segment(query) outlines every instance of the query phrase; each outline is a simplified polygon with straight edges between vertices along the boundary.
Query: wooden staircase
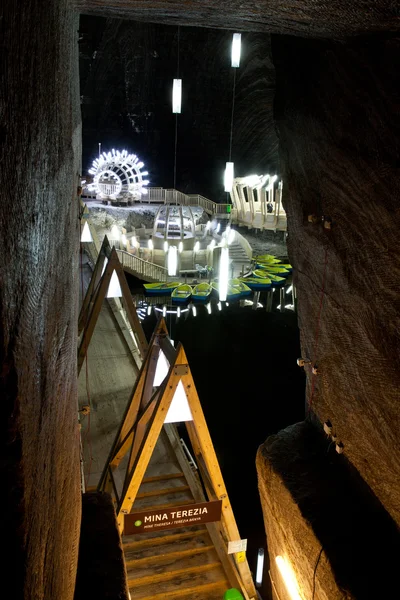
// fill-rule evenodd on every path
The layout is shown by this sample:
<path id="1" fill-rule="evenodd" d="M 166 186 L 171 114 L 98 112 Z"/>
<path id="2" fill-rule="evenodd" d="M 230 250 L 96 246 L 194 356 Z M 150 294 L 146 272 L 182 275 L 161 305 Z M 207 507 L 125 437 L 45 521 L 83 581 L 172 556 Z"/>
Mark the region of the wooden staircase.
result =
<path id="1" fill-rule="evenodd" d="M 231 587 L 205 524 L 199 526 L 126 536 L 122 537 L 130 593 L 132 600 L 160 600 L 164 599 L 195 600 L 221 600 L 225 591 Z M 196 502 L 183 473 L 178 471 L 174 473 L 146 476 L 139 489 L 132 512 L 148 509 L 170 508 Z"/>

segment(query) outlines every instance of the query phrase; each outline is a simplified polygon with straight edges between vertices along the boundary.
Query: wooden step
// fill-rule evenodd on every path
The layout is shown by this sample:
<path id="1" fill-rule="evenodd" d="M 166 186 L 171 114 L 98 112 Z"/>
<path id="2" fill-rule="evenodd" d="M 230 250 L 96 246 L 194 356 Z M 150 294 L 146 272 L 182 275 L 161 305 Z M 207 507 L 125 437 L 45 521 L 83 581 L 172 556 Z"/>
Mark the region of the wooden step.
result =
<path id="1" fill-rule="evenodd" d="M 173 479 L 180 478 L 184 478 L 184 474 L 182 472 L 178 472 L 176 473 L 162 474 L 155 476 L 146 477 L 142 480 L 142 484 Z"/>
<path id="2" fill-rule="evenodd" d="M 176 494 L 170 494 L 157 498 L 152 497 L 150 498 L 137 499 L 134 503 L 131 512 L 138 512 L 144 510 L 157 510 L 173 508 L 174 507 L 187 505 L 195 503 L 195 501 L 188 490 L 184 492 Z"/>
<path id="3" fill-rule="evenodd" d="M 192 586 L 179 590 L 166 590 L 162 592 L 145 596 L 140 596 L 140 600 L 162 600 L 166 599 L 171 600 L 221 600 L 225 591 L 231 588 L 230 587 L 227 581 L 217 581 L 215 582 L 205 583 Z M 132 600 L 139 599 L 135 592 L 130 591 Z"/>
<path id="4" fill-rule="evenodd" d="M 130 542 L 132 543 L 122 545 L 127 563 L 130 560 L 135 560 L 143 557 L 164 554 L 177 551 L 181 549 L 184 551 L 188 548 L 196 549 L 204 547 L 211 544 L 210 538 L 207 531 L 203 531 L 198 534 L 189 533 L 183 534 L 180 538 L 176 536 L 170 536 L 154 538 L 147 544 Z"/>
<path id="5" fill-rule="evenodd" d="M 231 587 L 219 562 L 202 565 L 189 569 L 180 569 L 159 574 L 148 575 L 139 579 L 128 578 L 128 584 L 132 600 L 143 600 L 149 598 L 183 598 L 185 597 L 193 599 L 197 597 L 202 600 L 208 600 L 209 595 L 199 595 L 208 589 L 221 589 L 222 593 Z"/>
<path id="6" fill-rule="evenodd" d="M 183 582 L 189 582 L 194 575 L 207 573 L 209 571 L 220 569 L 220 562 L 215 560 L 206 563 L 194 566 L 180 567 L 176 569 L 170 569 L 167 571 L 158 572 L 158 569 L 151 569 L 151 573 L 149 569 L 143 569 L 140 577 L 137 577 L 136 569 L 132 572 L 131 570 L 127 571 L 128 577 L 128 585 L 135 587 L 145 585 L 163 583 L 178 579 Z M 181 562 L 179 561 L 175 561 L 175 566 Z"/>
<path id="7" fill-rule="evenodd" d="M 175 494 L 185 492 L 191 488 L 187 485 L 185 486 L 180 484 L 179 486 L 160 489 L 159 488 L 151 489 L 147 491 L 139 491 L 136 497 L 136 500 L 144 498 L 156 497 L 158 496 Z"/>
<path id="8" fill-rule="evenodd" d="M 184 539 L 193 539 L 197 536 L 202 536 L 203 534 L 207 534 L 207 530 L 204 525 L 195 526 L 186 528 L 180 528 L 178 533 L 172 533 L 173 530 L 166 531 L 164 535 L 158 531 L 146 533 L 130 535 L 123 535 L 122 540 L 124 549 L 134 547 L 138 549 L 146 547 L 157 546 L 161 544 L 167 544 L 177 542 Z"/>
<path id="9" fill-rule="evenodd" d="M 149 556 L 136 560 L 127 560 L 126 564 L 128 579 L 131 577 L 139 585 L 144 578 L 144 583 L 149 582 L 165 580 L 174 577 L 174 573 L 178 572 L 182 573 L 188 571 L 192 572 L 197 569 L 202 570 L 206 570 L 219 565 L 219 559 L 212 545 L 208 545 L 201 548 L 181 550 L 164 554 Z"/>

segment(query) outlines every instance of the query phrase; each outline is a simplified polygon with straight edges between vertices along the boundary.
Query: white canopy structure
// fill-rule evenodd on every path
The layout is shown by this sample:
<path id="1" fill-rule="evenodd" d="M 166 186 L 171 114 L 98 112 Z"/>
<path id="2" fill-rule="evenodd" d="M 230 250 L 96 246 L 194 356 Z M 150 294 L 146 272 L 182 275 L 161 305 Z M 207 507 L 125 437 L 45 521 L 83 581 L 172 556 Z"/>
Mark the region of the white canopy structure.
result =
<path id="1" fill-rule="evenodd" d="M 236 177 L 233 182 L 232 190 L 230 194 L 233 206 L 231 214 L 232 218 L 232 222 L 252 228 L 263 230 L 286 231 L 287 227 L 287 220 L 285 211 L 282 205 L 282 181 L 278 182 L 277 176 L 263 175 L 252 175 L 244 177 Z"/>

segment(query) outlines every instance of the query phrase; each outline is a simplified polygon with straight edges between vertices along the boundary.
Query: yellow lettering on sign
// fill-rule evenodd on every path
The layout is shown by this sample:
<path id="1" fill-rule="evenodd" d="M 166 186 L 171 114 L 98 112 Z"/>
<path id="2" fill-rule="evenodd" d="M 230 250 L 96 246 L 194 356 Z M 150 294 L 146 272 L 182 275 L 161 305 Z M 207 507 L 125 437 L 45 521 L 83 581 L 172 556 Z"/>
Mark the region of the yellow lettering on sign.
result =
<path id="1" fill-rule="evenodd" d="M 242 563 L 246 561 L 246 553 L 243 551 L 236 553 L 236 559 L 237 563 Z"/>

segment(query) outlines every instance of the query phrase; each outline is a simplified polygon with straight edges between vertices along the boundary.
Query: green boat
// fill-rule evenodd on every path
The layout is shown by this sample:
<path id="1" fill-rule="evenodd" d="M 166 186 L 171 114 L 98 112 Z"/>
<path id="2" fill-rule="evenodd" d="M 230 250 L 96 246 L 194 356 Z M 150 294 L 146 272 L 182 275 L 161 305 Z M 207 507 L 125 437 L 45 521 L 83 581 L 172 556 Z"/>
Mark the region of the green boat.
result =
<path id="1" fill-rule="evenodd" d="M 240 297 L 245 297 L 251 295 L 252 292 L 250 287 L 242 280 L 235 278 L 230 280 L 230 285 L 235 288 L 240 292 Z"/>
<path id="2" fill-rule="evenodd" d="M 163 282 L 143 284 L 145 291 L 146 295 L 170 295 L 174 289 L 180 285 L 180 281 L 175 281 L 173 282 Z"/>
<path id="3" fill-rule="evenodd" d="M 253 275 L 257 277 L 265 278 L 266 277 L 268 278 L 270 273 L 271 274 L 278 275 L 283 277 L 287 277 L 288 276 L 290 272 L 288 270 L 281 267 L 265 267 L 262 269 L 257 269 L 253 271 Z"/>
<path id="4" fill-rule="evenodd" d="M 274 255 L 264 254 L 266 255 L 260 255 L 255 257 L 255 260 L 260 263 L 265 263 L 274 264 L 282 262 Z"/>
<path id="5" fill-rule="evenodd" d="M 206 302 L 209 297 L 211 293 L 213 288 L 212 287 L 209 283 L 205 282 L 198 284 L 193 287 L 192 296 L 192 300 L 200 302 Z"/>
<path id="6" fill-rule="evenodd" d="M 285 278 L 278 275 L 276 275 L 269 273 L 268 276 L 271 281 L 273 287 L 275 287 L 280 286 L 285 284 L 286 280 Z"/>
<path id="7" fill-rule="evenodd" d="M 192 287 L 188 284 L 180 284 L 179 286 L 174 289 L 171 295 L 172 301 L 178 303 L 183 303 L 187 301 L 190 297 L 192 294 Z"/>
<path id="8" fill-rule="evenodd" d="M 272 282 L 270 278 L 245 277 L 247 278 L 240 278 L 241 283 L 242 282 L 253 291 L 264 291 L 270 289 L 272 285 Z"/>

